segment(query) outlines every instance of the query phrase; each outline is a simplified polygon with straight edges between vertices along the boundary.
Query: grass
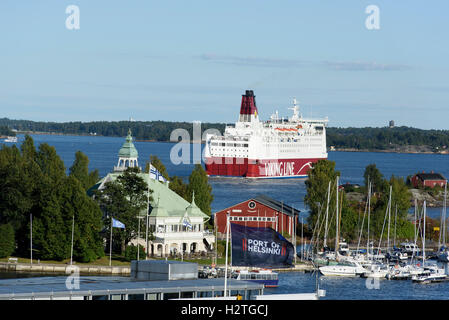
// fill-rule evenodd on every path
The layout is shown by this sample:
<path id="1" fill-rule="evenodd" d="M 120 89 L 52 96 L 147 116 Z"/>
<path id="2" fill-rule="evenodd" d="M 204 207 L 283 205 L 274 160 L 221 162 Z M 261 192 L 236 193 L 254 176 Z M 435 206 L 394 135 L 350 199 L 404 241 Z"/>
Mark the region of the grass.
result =
<path id="1" fill-rule="evenodd" d="M 75 261 L 75 265 L 86 265 L 105 266 L 109 266 L 109 254 L 97 260 L 88 263 L 84 263 Z M 112 254 L 111 266 L 130 266 L 130 262 L 125 260 L 124 257 L 116 254 Z M 183 259 L 183 261 L 188 262 L 192 262 L 197 263 L 200 265 L 212 265 L 212 258 L 201 258 L 199 259 Z M 49 260 L 40 260 L 39 263 L 42 264 L 70 264 L 70 259 L 66 259 L 61 261 Z M 24 263 L 29 264 L 32 260 L 29 258 L 10 256 L 13 257 L 18 258 L 18 263 Z M 225 265 L 225 259 L 223 256 L 222 258 L 218 258 L 217 265 Z M 4 258 L 0 258 L 0 262 L 8 262 L 9 257 Z M 150 258 L 153 260 L 165 260 L 165 258 Z M 181 261 L 181 259 L 176 259 L 168 257 L 169 260 Z M 33 264 L 37 264 L 39 259 L 33 259 Z"/>
<path id="2" fill-rule="evenodd" d="M 74 261 L 75 264 L 80 265 L 88 265 L 105 266 L 109 266 L 109 254 L 97 260 L 85 263 Z M 130 262 L 126 261 L 122 256 L 112 254 L 111 265 L 114 266 L 130 266 Z M 66 259 L 61 261 L 51 260 L 39 260 L 39 264 L 70 264 L 70 259 Z M 27 264 L 31 263 L 31 259 L 29 258 L 10 256 L 13 257 L 18 258 L 18 263 L 27 263 Z M 0 258 L 0 262 L 8 262 L 9 257 L 4 258 Z M 33 259 L 33 264 L 37 264 L 39 259 Z"/>

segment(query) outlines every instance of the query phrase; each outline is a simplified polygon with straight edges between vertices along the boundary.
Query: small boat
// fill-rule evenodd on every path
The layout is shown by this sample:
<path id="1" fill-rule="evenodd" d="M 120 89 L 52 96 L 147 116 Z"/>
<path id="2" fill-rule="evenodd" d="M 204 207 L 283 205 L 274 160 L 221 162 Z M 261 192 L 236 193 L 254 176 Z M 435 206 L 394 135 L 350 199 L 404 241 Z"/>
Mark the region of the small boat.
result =
<path id="1" fill-rule="evenodd" d="M 3 141 L 6 143 L 16 143 L 18 142 L 18 138 L 13 136 L 9 136 Z"/>
<path id="2" fill-rule="evenodd" d="M 387 253 L 387 254 L 386 258 L 391 261 L 400 261 L 407 260 L 409 257 L 407 253 L 399 250 L 396 250 L 391 253 Z"/>
<path id="3" fill-rule="evenodd" d="M 423 272 L 421 275 L 417 275 L 412 277 L 412 281 L 414 282 L 426 284 L 428 283 L 439 282 L 447 280 L 448 277 L 445 273 L 444 269 L 440 268 L 436 266 L 427 266 L 429 267 L 425 267 Z"/>
<path id="4" fill-rule="evenodd" d="M 387 275 L 389 271 L 388 267 L 386 265 L 380 264 L 374 264 L 369 267 L 369 268 L 365 273 L 361 274 L 361 277 L 366 278 L 385 278 Z"/>
<path id="5" fill-rule="evenodd" d="M 449 252 L 446 247 L 442 247 L 438 253 L 437 256 L 438 260 L 442 262 L 449 262 Z"/>
<path id="6" fill-rule="evenodd" d="M 357 276 L 362 274 L 368 271 L 364 268 L 363 268 L 361 264 L 355 261 L 346 261 L 340 263 L 336 265 L 332 265 L 324 266 L 320 267 L 319 270 L 324 276 Z"/>
<path id="7" fill-rule="evenodd" d="M 259 270 L 255 269 L 253 270 L 237 270 L 233 272 L 232 277 L 237 280 L 250 281 L 264 284 L 265 287 L 278 287 L 278 282 L 279 280 L 277 272 L 274 272 L 270 269 L 263 269 Z"/>
<path id="8" fill-rule="evenodd" d="M 416 256 L 417 255 L 419 251 L 419 247 L 414 243 L 410 242 L 405 242 L 400 244 L 400 251 L 407 254 L 408 256 L 412 256 L 412 255 Z"/>

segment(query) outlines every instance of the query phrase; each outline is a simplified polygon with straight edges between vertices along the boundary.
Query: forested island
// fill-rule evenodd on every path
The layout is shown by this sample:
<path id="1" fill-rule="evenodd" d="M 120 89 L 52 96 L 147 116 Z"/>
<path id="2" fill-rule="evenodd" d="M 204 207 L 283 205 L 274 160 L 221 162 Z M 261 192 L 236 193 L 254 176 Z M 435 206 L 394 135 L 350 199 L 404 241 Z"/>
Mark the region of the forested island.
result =
<path id="1" fill-rule="evenodd" d="M 432 153 L 449 153 L 449 130 L 426 130 L 402 126 L 400 127 L 376 127 L 354 128 L 341 128 L 331 127 L 327 128 L 327 145 L 330 150 L 345 151 L 377 151 L 415 153 L 421 152 Z M 110 121 L 76 122 L 44 122 L 25 120 L 13 120 L 6 118 L 0 118 L 0 129 L 10 136 L 13 129 L 20 133 L 38 133 L 84 135 L 93 135 L 115 137 L 125 137 L 130 127 L 137 141 L 156 141 L 165 142 L 169 141 L 171 132 L 176 129 L 186 129 L 192 137 L 193 124 L 189 122 L 147 121 Z M 226 123 L 201 123 L 201 131 L 213 128 L 223 133 Z"/>

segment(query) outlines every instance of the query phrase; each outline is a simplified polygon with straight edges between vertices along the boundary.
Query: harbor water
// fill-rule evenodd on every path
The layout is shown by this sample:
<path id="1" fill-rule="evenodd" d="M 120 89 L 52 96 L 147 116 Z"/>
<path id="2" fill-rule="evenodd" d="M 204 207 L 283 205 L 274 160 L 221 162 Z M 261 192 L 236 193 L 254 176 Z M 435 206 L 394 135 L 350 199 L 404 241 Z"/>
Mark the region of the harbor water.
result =
<path id="1" fill-rule="evenodd" d="M 381 280 L 377 281 L 357 277 L 351 278 L 329 277 L 319 276 L 317 281 L 315 273 L 283 272 L 279 274 L 279 288 L 265 288 L 266 294 L 285 293 L 314 292 L 317 284 L 327 292 L 323 299 L 339 299 L 343 300 L 362 299 L 384 299 L 388 300 L 403 299 L 428 299 L 432 300 L 449 299 L 449 282 L 433 283 L 428 285 L 418 284 L 411 281 L 397 281 Z M 329 152 L 329 160 L 335 161 L 337 170 L 341 172 L 341 183 L 363 184 L 363 174 L 366 166 L 374 163 L 387 179 L 393 175 L 405 178 L 418 172 L 433 170 L 449 177 L 449 155 L 427 154 L 408 154 L 353 152 Z M 303 202 L 306 192 L 305 179 L 265 179 L 255 180 L 240 178 L 210 178 L 214 199 L 212 205 L 212 213 L 261 194 L 266 195 L 301 210 L 300 218 L 307 218 L 307 209 Z M 72 165 L 76 151 L 80 150 L 88 156 L 90 161 L 89 170 L 98 169 L 101 177 L 110 172 L 117 163 L 117 154 L 125 138 L 90 136 L 32 135 L 36 146 L 44 142 L 54 147 L 64 162 L 67 169 Z M 194 166 L 192 162 L 185 164 L 175 165 L 170 160 L 170 152 L 175 143 L 149 142 L 134 142 L 139 154 L 139 166 L 144 168 L 151 155 L 156 155 L 162 160 L 170 176 L 177 175 L 187 180 Z M 427 215 L 433 218 L 438 218 L 441 212 L 441 208 L 428 208 Z M 23 274 L 8 274 L 0 273 L 0 278 L 34 276 Z M 18 147 L 23 139 L 23 135 L 19 135 Z"/>

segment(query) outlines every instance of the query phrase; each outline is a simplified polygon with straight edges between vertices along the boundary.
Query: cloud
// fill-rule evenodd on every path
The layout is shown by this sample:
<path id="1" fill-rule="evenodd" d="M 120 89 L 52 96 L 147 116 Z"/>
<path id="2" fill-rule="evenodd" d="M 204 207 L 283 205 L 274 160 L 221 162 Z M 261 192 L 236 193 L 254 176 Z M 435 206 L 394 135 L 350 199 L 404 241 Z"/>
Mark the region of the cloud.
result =
<path id="1" fill-rule="evenodd" d="M 244 57 L 229 55 L 223 55 L 207 53 L 196 57 L 204 61 L 223 64 L 242 66 L 269 67 L 271 68 L 314 67 L 320 66 L 335 71 L 401 71 L 411 69 L 411 67 L 407 65 L 397 64 L 389 64 L 373 62 L 355 61 L 320 61 L 316 62 L 296 59 L 271 58 L 261 57 Z"/>
<path id="2" fill-rule="evenodd" d="M 342 71 L 401 71 L 411 69 L 411 67 L 406 65 L 396 64 L 384 64 L 373 62 L 361 62 L 363 61 L 346 62 L 324 61 L 323 64 L 328 68 L 333 70 Z"/>
<path id="3" fill-rule="evenodd" d="M 305 65 L 304 61 L 292 59 L 267 58 L 255 57 L 243 57 L 228 55 L 206 54 L 201 54 L 198 58 L 202 60 L 216 63 L 227 64 L 242 66 L 270 67 L 279 68 L 299 67 Z"/>

